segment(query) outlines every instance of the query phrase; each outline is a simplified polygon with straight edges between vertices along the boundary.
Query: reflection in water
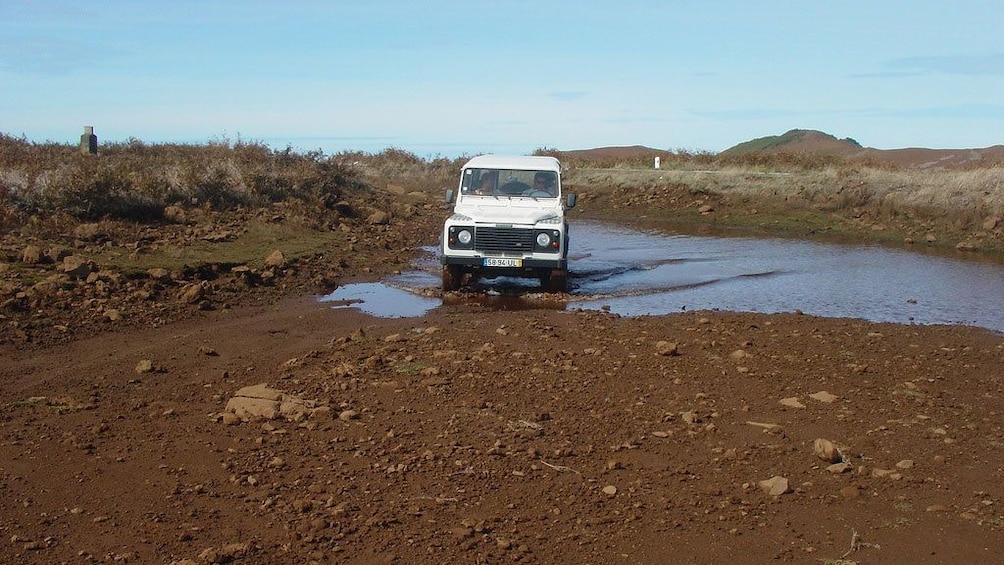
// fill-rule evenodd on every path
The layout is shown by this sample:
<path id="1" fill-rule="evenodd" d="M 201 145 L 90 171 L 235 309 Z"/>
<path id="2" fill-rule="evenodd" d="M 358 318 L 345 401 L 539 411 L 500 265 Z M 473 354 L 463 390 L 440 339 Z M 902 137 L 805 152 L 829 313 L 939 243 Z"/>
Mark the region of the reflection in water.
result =
<path id="1" fill-rule="evenodd" d="M 346 285 L 338 288 L 332 293 L 321 298 L 322 302 L 332 302 L 335 308 L 344 307 L 355 307 L 374 316 L 387 318 L 406 317 L 417 317 L 425 314 L 430 310 L 440 305 L 441 300 L 419 296 L 407 291 L 392 287 L 382 283 L 360 283 Z"/>
<path id="2" fill-rule="evenodd" d="M 800 311 L 814 315 L 909 323 L 960 323 L 1004 331 L 1004 279 L 1002 265 L 958 260 L 875 246 L 840 245 L 772 239 L 718 238 L 663 235 L 588 223 L 572 234 L 582 258 L 574 262 L 573 275 L 577 295 L 569 307 L 595 308 L 608 307 L 611 311 L 629 316 L 699 309 L 766 312 Z M 613 277 L 589 275 L 606 272 L 623 273 Z M 612 240 L 617 244 L 604 249 Z"/>
<path id="3" fill-rule="evenodd" d="M 1004 267 L 996 264 L 961 260 L 875 246 L 839 245 L 772 239 L 698 237 L 645 232 L 596 223 L 574 223 L 571 234 L 570 277 L 571 295 L 560 298 L 540 293 L 533 280 L 501 279 L 479 281 L 471 294 L 448 295 L 446 303 L 461 301 L 496 308 L 567 308 L 602 309 L 627 316 L 656 315 L 685 310 L 717 310 L 767 312 L 801 311 L 812 315 L 907 323 L 976 325 L 1004 332 Z M 380 316 L 420 316 L 441 302 L 421 295 L 439 287 L 439 263 L 432 247 L 412 271 L 373 285 L 395 291 L 392 296 L 378 296 L 370 285 L 346 285 L 325 300 L 362 300 L 358 307 Z"/>

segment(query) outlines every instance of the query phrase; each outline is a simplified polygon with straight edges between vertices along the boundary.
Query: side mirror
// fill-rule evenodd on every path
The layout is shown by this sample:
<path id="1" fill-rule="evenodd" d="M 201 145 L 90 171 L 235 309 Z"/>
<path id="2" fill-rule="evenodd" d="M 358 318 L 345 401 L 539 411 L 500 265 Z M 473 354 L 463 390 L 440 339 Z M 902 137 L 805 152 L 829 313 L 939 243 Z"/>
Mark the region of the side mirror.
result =
<path id="1" fill-rule="evenodd" d="M 445 195 L 445 200 L 447 204 L 449 204 L 453 202 L 454 198 L 454 190 L 452 189 L 447 189 Z"/>
<path id="2" fill-rule="evenodd" d="M 575 207 L 577 200 L 577 195 L 574 193 L 570 193 L 567 195 L 566 206 L 567 208 L 571 208 Z"/>

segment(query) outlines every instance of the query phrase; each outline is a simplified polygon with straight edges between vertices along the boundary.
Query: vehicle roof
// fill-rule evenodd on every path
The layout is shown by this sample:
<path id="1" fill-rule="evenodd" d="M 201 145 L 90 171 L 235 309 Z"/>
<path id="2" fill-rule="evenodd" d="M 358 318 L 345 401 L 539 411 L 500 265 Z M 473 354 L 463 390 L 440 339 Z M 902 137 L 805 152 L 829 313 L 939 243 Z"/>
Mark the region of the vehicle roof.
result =
<path id="1" fill-rule="evenodd" d="M 506 169 L 525 170 L 548 170 L 560 172 L 560 163 L 556 158 L 544 156 L 514 156 L 492 155 L 482 155 L 470 159 L 463 167 L 468 168 Z"/>

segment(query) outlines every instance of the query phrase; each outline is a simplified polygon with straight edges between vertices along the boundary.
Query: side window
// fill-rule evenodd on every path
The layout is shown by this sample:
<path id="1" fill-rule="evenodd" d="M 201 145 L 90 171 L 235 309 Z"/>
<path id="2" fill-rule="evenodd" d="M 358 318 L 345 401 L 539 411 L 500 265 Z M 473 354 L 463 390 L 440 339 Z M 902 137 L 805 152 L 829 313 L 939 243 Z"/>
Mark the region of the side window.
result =
<path id="1" fill-rule="evenodd" d="M 463 194 L 467 194 L 471 191 L 471 187 L 473 183 L 474 174 L 474 170 L 470 169 L 465 169 L 462 178 L 461 187 L 461 191 Z"/>

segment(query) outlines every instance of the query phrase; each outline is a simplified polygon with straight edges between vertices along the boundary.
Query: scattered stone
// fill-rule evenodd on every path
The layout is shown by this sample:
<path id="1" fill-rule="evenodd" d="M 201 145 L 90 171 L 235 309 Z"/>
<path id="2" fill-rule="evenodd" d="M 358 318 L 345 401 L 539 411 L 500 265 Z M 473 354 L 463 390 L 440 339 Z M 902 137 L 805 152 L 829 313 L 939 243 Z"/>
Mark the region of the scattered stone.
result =
<path id="1" fill-rule="evenodd" d="M 150 373 L 154 371 L 154 366 L 151 360 L 145 359 L 138 362 L 135 368 L 135 372 L 138 374 L 143 374 Z"/>
<path id="2" fill-rule="evenodd" d="M 225 409 L 227 412 L 231 412 L 241 419 L 250 421 L 262 419 L 267 420 L 276 419 L 279 415 L 280 402 L 261 398 L 253 398 L 237 396 L 230 399 L 227 403 Z"/>
<path id="3" fill-rule="evenodd" d="M 311 411 L 308 417 L 313 420 L 317 420 L 328 421 L 332 419 L 333 412 L 329 406 L 318 406 Z"/>
<path id="4" fill-rule="evenodd" d="M 225 411 L 234 414 L 243 421 L 266 420 L 272 420 L 278 418 L 281 413 L 281 405 L 284 395 L 280 390 L 272 389 L 263 383 L 242 388 L 236 392 L 234 396 L 226 404 Z"/>
<path id="5" fill-rule="evenodd" d="M 984 220 L 982 224 L 982 228 L 987 231 L 993 230 L 997 228 L 1001 221 L 1001 218 L 995 217 L 989 217 Z"/>
<path id="6" fill-rule="evenodd" d="M 888 478 L 892 480 L 900 480 L 902 477 L 902 475 L 896 471 L 884 469 L 876 468 L 872 470 L 871 475 L 876 478 Z"/>
<path id="7" fill-rule="evenodd" d="M 238 397 L 243 397 L 263 399 L 273 401 L 278 401 L 282 399 L 283 395 L 282 391 L 268 387 L 265 383 L 260 383 L 260 384 L 244 387 L 238 390 L 234 395 Z"/>
<path id="8" fill-rule="evenodd" d="M 194 304 L 203 300 L 206 292 L 205 283 L 199 282 L 197 283 L 191 283 L 184 286 L 179 293 L 178 296 L 181 301 L 190 304 Z"/>
<path id="9" fill-rule="evenodd" d="M 829 463 L 839 463 L 844 460 L 843 456 L 833 442 L 820 438 L 814 441 L 814 452 L 818 458 Z"/>
<path id="10" fill-rule="evenodd" d="M 207 346 L 200 346 L 197 351 L 199 355 L 208 356 L 219 356 L 218 352 L 212 348 Z"/>
<path id="11" fill-rule="evenodd" d="M 47 261 L 55 263 L 61 262 L 67 256 L 71 255 L 71 251 L 64 247 L 56 245 L 51 247 L 46 250 L 44 256 Z"/>
<path id="12" fill-rule="evenodd" d="M 603 487 L 602 492 L 607 495 L 609 496 L 613 496 L 617 494 L 618 490 L 615 486 L 611 485 L 606 485 L 608 486 Z"/>
<path id="13" fill-rule="evenodd" d="M 788 479 L 780 476 L 775 476 L 769 479 L 759 481 L 758 485 L 763 492 L 767 495 L 777 497 L 790 492 Z"/>
<path id="14" fill-rule="evenodd" d="M 655 345 L 656 353 L 661 356 L 677 356 L 680 354 L 678 345 L 676 342 L 658 341 Z"/>
<path id="15" fill-rule="evenodd" d="M 98 223 L 85 223 L 77 226 L 74 230 L 74 238 L 85 241 L 95 241 L 103 235 L 101 225 Z"/>
<path id="16" fill-rule="evenodd" d="M 763 429 L 765 433 L 782 433 L 783 429 L 780 425 L 772 423 L 765 423 L 750 421 L 745 422 L 750 426 L 758 427 Z"/>
<path id="17" fill-rule="evenodd" d="M 796 397 L 790 397 L 779 400 L 780 404 L 787 407 L 799 409 L 806 408 L 806 406 Z"/>
<path id="18" fill-rule="evenodd" d="M 292 422 L 300 422 L 307 419 L 313 409 L 303 400 L 295 397 L 289 397 L 288 399 L 284 398 L 279 407 L 279 414 L 285 419 Z"/>
<path id="19" fill-rule="evenodd" d="M 159 268 L 152 268 L 147 271 L 147 275 L 154 281 L 162 283 L 170 281 L 171 277 L 170 273 L 167 269 Z"/>
<path id="20" fill-rule="evenodd" d="M 213 243 L 216 243 L 228 241 L 234 239 L 235 235 L 232 231 L 224 230 L 202 236 L 202 240 Z"/>
<path id="21" fill-rule="evenodd" d="M 354 420 L 359 419 L 360 416 L 358 412 L 350 409 L 351 410 L 346 410 L 342 411 L 339 415 L 339 420 L 346 421 Z"/>
<path id="22" fill-rule="evenodd" d="M 283 253 L 279 250 L 275 250 L 264 260 L 264 267 L 267 269 L 284 269 L 287 265 L 287 261 Z"/>
<path id="23" fill-rule="evenodd" d="M 687 411 L 680 414 L 681 418 L 685 423 L 690 424 L 697 424 L 701 422 L 701 418 L 696 412 L 692 411 Z"/>
<path id="24" fill-rule="evenodd" d="M 839 399 L 839 397 L 830 393 L 826 391 L 821 391 L 809 395 L 809 397 L 820 402 L 827 403 L 827 404 L 832 403 Z"/>
<path id="25" fill-rule="evenodd" d="M 840 474 L 852 471 L 853 469 L 853 465 L 847 462 L 840 462 L 827 466 L 826 469 L 829 473 L 836 474 Z"/>
<path id="26" fill-rule="evenodd" d="M 21 254 L 21 262 L 28 264 L 37 264 L 41 262 L 43 257 L 42 250 L 38 246 L 32 245 L 28 245 L 23 250 Z"/>
<path id="27" fill-rule="evenodd" d="M 386 212 L 380 211 L 376 211 L 367 218 L 367 222 L 371 225 L 385 225 L 390 223 L 390 216 Z"/>
<path id="28" fill-rule="evenodd" d="M 856 485 L 850 485 L 852 486 L 847 486 L 840 489 L 840 495 L 844 498 L 851 499 L 860 497 L 860 488 Z"/>
<path id="29" fill-rule="evenodd" d="M 237 543 L 233 544 L 229 544 L 219 549 L 210 547 L 202 551 L 199 555 L 199 559 L 205 563 L 218 564 L 231 563 L 246 556 L 250 548 L 249 544 L 243 543 Z"/>
<path id="30" fill-rule="evenodd" d="M 77 256 L 71 255 L 64 257 L 61 269 L 63 273 L 75 279 L 86 279 L 91 272 L 96 270 L 96 266 L 93 262 Z"/>

